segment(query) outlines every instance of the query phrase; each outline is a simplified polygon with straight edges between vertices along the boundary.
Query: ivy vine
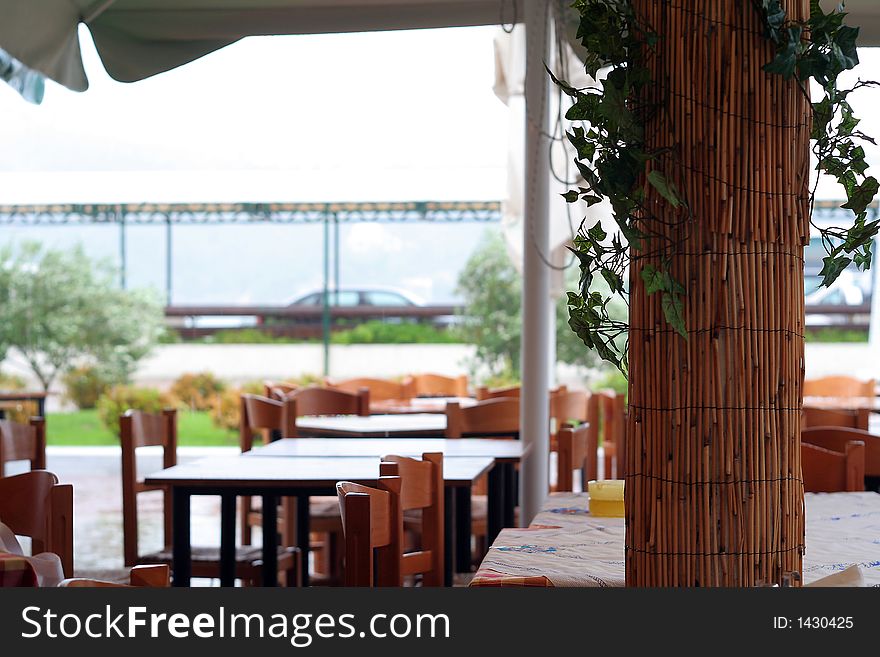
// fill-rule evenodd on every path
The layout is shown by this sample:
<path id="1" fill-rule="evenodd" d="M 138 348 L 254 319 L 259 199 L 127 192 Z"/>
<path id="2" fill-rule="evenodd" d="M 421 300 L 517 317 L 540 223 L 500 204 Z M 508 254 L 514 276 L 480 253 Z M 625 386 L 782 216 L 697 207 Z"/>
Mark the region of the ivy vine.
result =
<path id="1" fill-rule="evenodd" d="M 659 294 L 666 322 L 686 340 L 687 334 L 684 318 L 685 287 L 671 275 L 670 257 L 680 245 L 671 241 L 661 222 L 644 203 L 648 184 L 682 217 L 682 226 L 690 217 L 687 198 L 652 164 L 662 157 L 675 159 L 675 148 L 648 149 L 643 126 L 658 108 L 651 100 L 653 83 L 644 58 L 662 37 L 638 18 L 630 0 L 575 0 L 572 6 L 581 15 L 577 36 L 585 50 L 585 71 L 601 85 L 597 88 L 577 89 L 547 70 L 554 82 L 573 101 L 565 116 L 573 125 L 566 135 L 576 154 L 574 161 L 584 183 L 563 195 L 568 203 L 584 202 L 588 207 L 608 199 L 618 231 L 610 240 L 599 222 L 589 227 L 583 221 L 570 248 L 578 260 L 580 271 L 578 290 L 568 293 L 569 325 L 586 345 L 625 373 L 627 368 L 628 324 L 610 317 L 609 305 L 615 297 L 629 303 L 624 277 L 632 261 L 630 248 L 656 256 L 659 264 L 645 264 L 639 272 L 647 294 Z M 817 0 L 811 0 L 809 20 L 804 24 L 789 20 L 779 0 L 751 0 L 762 17 L 767 36 L 776 46 L 775 57 L 763 70 L 797 80 L 806 94 L 810 78 L 820 85 L 823 97 L 813 104 L 813 127 L 811 137 L 818 170 L 833 176 L 845 188 L 847 200 L 841 207 L 852 211 L 856 218 L 850 228 L 828 228 L 815 225 L 826 251 L 821 284 L 830 285 L 850 263 L 863 270 L 870 267 L 872 242 L 880 221 L 868 221 L 868 209 L 880 188 L 876 179 L 868 174 L 864 148 L 858 143 L 875 141 L 857 129 L 858 123 L 847 98 L 852 92 L 877 83 L 860 81 L 846 90 L 837 85 L 840 74 L 858 65 L 856 46 L 858 28 L 845 26 L 843 6 L 826 14 Z M 809 203 L 812 211 L 816 190 L 814 186 Z M 608 287 L 607 293 L 598 283 L 601 279 Z"/>

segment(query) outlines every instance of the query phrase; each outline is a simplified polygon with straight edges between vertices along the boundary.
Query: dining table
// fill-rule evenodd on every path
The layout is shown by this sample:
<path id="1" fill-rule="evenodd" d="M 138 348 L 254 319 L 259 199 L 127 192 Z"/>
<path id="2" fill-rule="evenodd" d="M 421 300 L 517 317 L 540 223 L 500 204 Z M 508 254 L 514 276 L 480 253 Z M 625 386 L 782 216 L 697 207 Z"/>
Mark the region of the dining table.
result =
<path id="1" fill-rule="evenodd" d="M 528 528 L 503 529 L 492 545 L 469 585 L 475 587 L 565 587 L 625 587 L 625 518 L 599 517 L 590 515 L 588 493 L 558 493 L 549 496 Z M 805 586 L 856 566 L 865 586 L 880 586 L 880 494 L 872 492 L 805 493 L 805 550 L 802 576 Z"/>
<path id="2" fill-rule="evenodd" d="M 343 437 L 382 437 L 425 436 L 442 437 L 446 430 L 446 414 L 428 413 L 412 413 L 410 414 L 381 414 L 366 416 L 347 415 L 327 416 L 310 416 L 297 419 L 296 426 L 298 435 L 320 437 L 334 436 Z"/>
<path id="3" fill-rule="evenodd" d="M 365 456 L 332 458 L 307 456 L 293 458 L 286 456 L 258 456 L 247 452 L 237 456 L 209 457 L 177 465 L 152 474 L 145 478 L 145 485 L 168 487 L 172 492 L 173 586 L 189 586 L 191 578 L 190 502 L 193 495 L 219 496 L 221 500 L 220 571 L 221 586 L 233 586 L 235 577 L 236 502 L 239 496 L 262 496 L 263 527 L 274 527 L 277 523 L 277 504 L 280 497 L 296 498 L 296 540 L 301 553 L 302 585 L 308 585 L 310 518 L 310 497 L 315 496 L 336 495 L 336 482 L 347 481 L 369 486 L 376 486 L 379 478 L 379 458 Z M 457 457 L 444 460 L 444 503 L 455 496 L 455 488 L 466 489 L 469 498 L 473 484 L 493 469 L 494 459 L 490 457 Z M 277 560 L 278 538 L 275 532 L 263 532 L 263 585 L 273 586 L 277 585 Z M 445 551 L 448 559 L 454 558 L 454 536 L 446 536 Z M 445 515 L 445 525 L 454 532 L 450 509 Z M 447 574 L 451 580 L 451 569 L 447 569 Z"/>
<path id="4" fill-rule="evenodd" d="M 468 408 L 477 404 L 477 400 L 470 397 L 418 397 L 406 399 L 389 399 L 370 401 L 370 413 L 375 415 L 392 414 L 444 414 L 448 403 L 456 403 L 463 408 Z"/>
<path id="5" fill-rule="evenodd" d="M 36 571 L 28 559 L 22 555 L 3 551 L 0 551 L 0 588 L 15 587 L 37 587 L 38 579 Z"/>
<path id="6" fill-rule="evenodd" d="M 253 456 L 321 457 L 326 458 L 349 457 L 379 457 L 393 455 L 416 457 L 428 452 L 443 453 L 445 459 L 465 457 L 492 457 L 495 464 L 488 474 L 487 523 L 487 542 L 491 543 L 502 528 L 514 525 L 517 500 L 517 466 L 528 453 L 530 445 L 521 440 L 484 438 L 467 438 L 453 439 L 431 438 L 295 438 L 277 440 L 246 453 Z M 470 544 L 471 500 L 467 489 L 456 488 L 454 498 L 456 533 L 456 562 L 463 572 L 469 563 Z M 447 510 L 454 500 L 448 499 Z"/>

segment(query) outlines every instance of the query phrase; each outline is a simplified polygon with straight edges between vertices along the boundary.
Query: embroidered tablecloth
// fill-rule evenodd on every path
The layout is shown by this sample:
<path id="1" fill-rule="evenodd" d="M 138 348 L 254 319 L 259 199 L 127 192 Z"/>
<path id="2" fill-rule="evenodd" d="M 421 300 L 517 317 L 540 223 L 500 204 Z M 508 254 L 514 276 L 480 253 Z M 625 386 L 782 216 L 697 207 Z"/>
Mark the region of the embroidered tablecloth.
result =
<path id="1" fill-rule="evenodd" d="M 624 520 L 620 518 L 598 518 L 589 515 L 587 493 L 563 493 L 550 496 L 528 529 L 503 529 L 494 542 L 472 581 L 470 586 L 624 586 Z M 866 586 L 880 586 L 880 493 L 853 493 L 807 494 L 805 498 L 806 514 L 806 553 L 804 559 L 804 583 L 808 584 L 857 564 Z"/>

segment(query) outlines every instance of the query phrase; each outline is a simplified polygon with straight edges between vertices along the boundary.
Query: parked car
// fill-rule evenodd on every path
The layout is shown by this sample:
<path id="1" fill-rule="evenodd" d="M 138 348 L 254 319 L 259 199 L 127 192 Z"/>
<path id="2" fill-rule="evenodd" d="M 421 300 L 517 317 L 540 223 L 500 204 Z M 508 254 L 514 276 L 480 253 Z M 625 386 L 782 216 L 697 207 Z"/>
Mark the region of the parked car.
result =
<path id="1" fill-rule="evenodd" d="M 359 308 L 408 309 L 431 306 L 416 296 L 401 290 L 386 288 L 343 288 L 338 291 L 329 290 L 330 306 L 345 308 Z M 394 316 L 393 311 L 385 314 L 383 321 L 389 322 L 416 321 L 428 321 L 439 327 L 447 327 L 457 323 L 458 319 L 455 315 L 429 315 L 422 320 L 412 316 L 404 318 Z M 290 307 L 301 307 L 322 308 L 324 300 L 324 290 L 316 290 L 290 300 L 286 305 Z M 299 324 L 318 324 L 322 321 L 320 317 L 296 321 Z"/>
<path id="2" fill-rule="evenodd" d="M 342 307 L 371 306 L 392 307 L 409 307 L 426 305 L 421 300 L 405 292 L 388 289 L 375 288 L 371 289 L 341 289 L 337 292 L 330 290 L 329 295 L 330 305 Z M 318 290 L 289 301 L 288 306 L 323 306 L 324 290 Z"/>

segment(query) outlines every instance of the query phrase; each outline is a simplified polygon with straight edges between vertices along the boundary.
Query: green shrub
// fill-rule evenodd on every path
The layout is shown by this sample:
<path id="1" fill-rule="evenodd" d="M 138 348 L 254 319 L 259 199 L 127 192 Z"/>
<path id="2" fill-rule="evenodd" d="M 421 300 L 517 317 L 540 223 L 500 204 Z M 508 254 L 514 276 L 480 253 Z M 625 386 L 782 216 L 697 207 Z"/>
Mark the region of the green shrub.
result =
<path id="1" fill-rule="evenodd" d="M 605 390 L 609 389 L 613 390 L 617 393 L 623 394 L 627 394 L 628 390 L 628 382 L 625 376 L 618 369 L 609 369 L 590 386 L 594 390 Z"/>
<path id="2" fill-rule="evenodd" d="M 254 394 L 263 394 L 263 382 L 255 381 L 244 384 L 240 387 L 227 389 L 217 394 L 212 398 L 210 410 L 211 419 L 214 426 L 233 431 L 238 431 L 240 423 L 240 396 L 245 393 Z"/>
<path id="3" fill-rule="evenodd" d="M 242 329 L 227 329 L 219 331 L 210 336 L 206 336 L 203 341 L 208 343 L 225 344 L 278 344 L 297 343 L 302 341 L 291 337 L 281 336 L 276 336 L 257 328 L 244 328 Z"/>
<path id="4" fill-rule="evenodd" d="M 226 384 L 210 372 L 196 373 L 186 373 L 180 376 L 172 385 L 170 391 L 173 398 L 182 406 L 194 411 L 199 410 L 207 410 L 211 408 L 214 397 L 226 389 Z"/>
<path id="5" fill-rule="evenodd" d="M 430 324 L 422 324 L 410 322 L 394 323 L 389 323 L 378 320 L 370 320 L 352 328 L 336 332 L 331 335 L 331 343 L 338 344 L 439 344 L 462 342 L 460 338 L 455 331 L 442 329 Z"/>
<path id="6" fill-rule="evenodd" d="M 97 368 L 93 366 L 82 366 L 70 370 L 63 375 L 62 380 L 65 387 L 65 398 L 81 410 L 95 408 L 99 398 L 112 386 L 112 382 Z"/>
<path id="7" fill-rule="evenodd" d="M 30 417 L 37 414 L 36 402 L 17 401 L 19 402 L 8 402 L 4 408 L 6 419 L 20 423 L 27 423 Z M 19 376 L 10 374 L 0 371 L 0 390 L 11 391 L 23 390 L 27 385 L 25 380 Z"/>
<path id="8" fill-rule="evenodd" d="M 97 403 L 97 411 L 102 424 L 118 437 L 119 433 L 119 416 L 129 409 L 133 409 L 153 413 L 157 413 L 171 405 L 168 396 L 161 393 L 158 389 L 120 385 L 116 385 L 100 397 Z"/>
<path id="9" fill-rule="evenodd" d="M 14 391 L 23 390 L 26 386 L 26 381 L 17 375 L 9 374 L 0 370 L 0 390 Z"/>
<path id="10" fill-rule="evenodd" d="M 805 341 L 809 343 L 864 343 L 868 342 L 868 331 L 859 329 L 837 328 L 830 327 L 818 329 L 811 329 L 808 327 L 805 333 Z"/>

